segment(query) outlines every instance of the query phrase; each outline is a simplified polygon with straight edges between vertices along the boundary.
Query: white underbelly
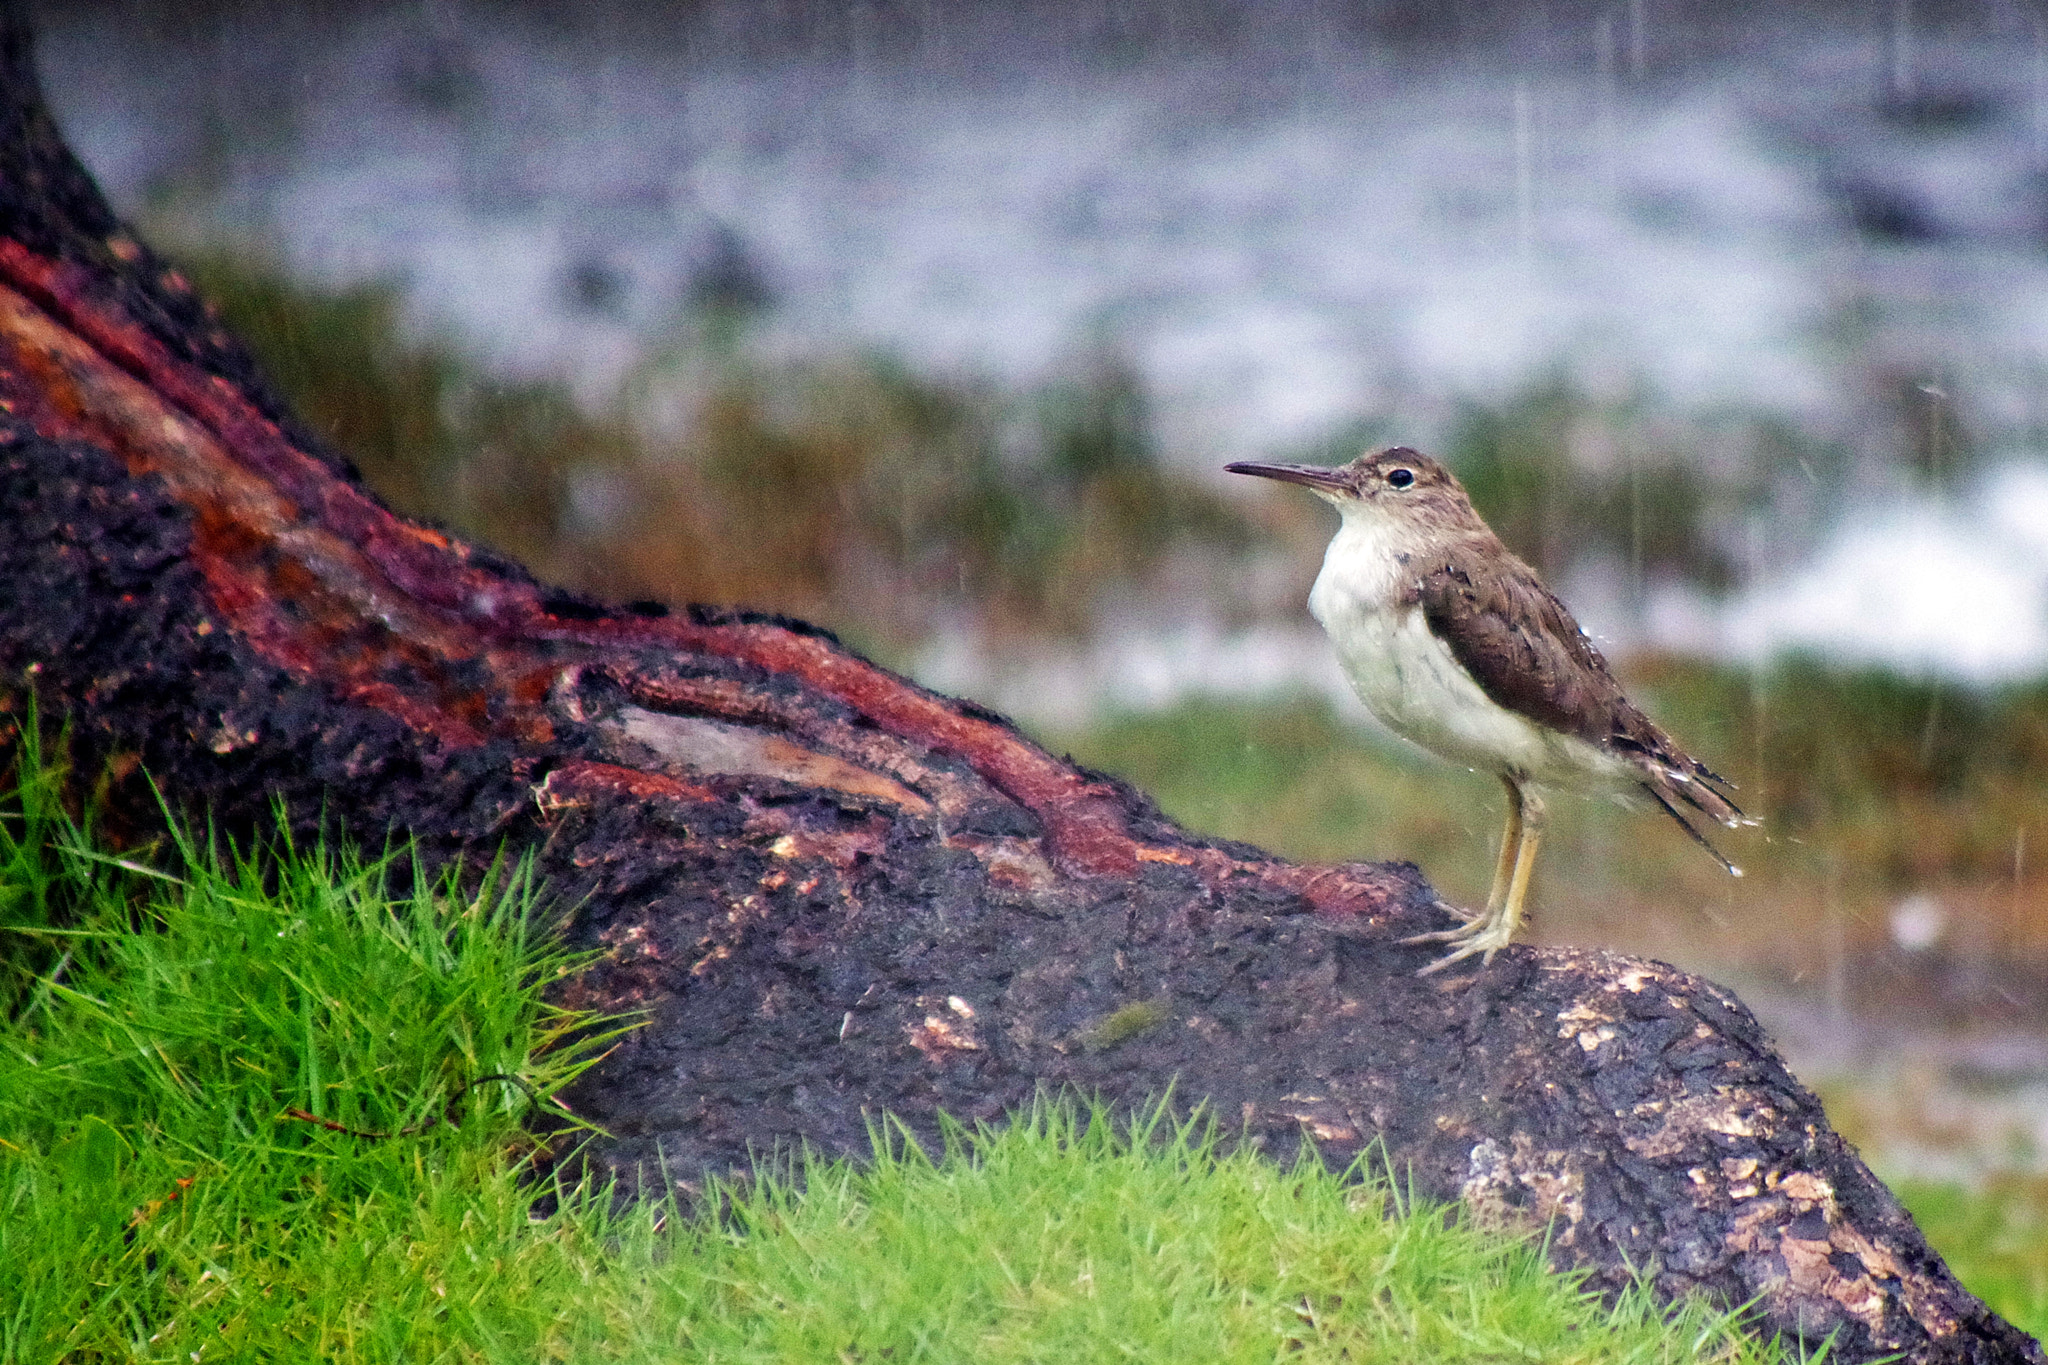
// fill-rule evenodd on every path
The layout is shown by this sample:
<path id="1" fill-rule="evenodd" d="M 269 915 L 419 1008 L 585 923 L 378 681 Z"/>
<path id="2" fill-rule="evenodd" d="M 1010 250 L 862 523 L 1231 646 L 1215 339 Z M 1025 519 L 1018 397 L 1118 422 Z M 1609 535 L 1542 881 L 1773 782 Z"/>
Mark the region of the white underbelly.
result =
<path id="1" fill-rule="evenodd" d="M 1342 667 L 1358 696 L 1377 719 L 1396 734 L 1449 761 L 1480 770 L 1511 773 L 1544 784 L 1590 792 L 1631 790 L 1639 780 L 1627 762 L 1582 740 L 1547 729 L 1493 702 L 1431 631 L 1419 608 L 1344 611 L 1340 628 L 1330 630 Z"/>

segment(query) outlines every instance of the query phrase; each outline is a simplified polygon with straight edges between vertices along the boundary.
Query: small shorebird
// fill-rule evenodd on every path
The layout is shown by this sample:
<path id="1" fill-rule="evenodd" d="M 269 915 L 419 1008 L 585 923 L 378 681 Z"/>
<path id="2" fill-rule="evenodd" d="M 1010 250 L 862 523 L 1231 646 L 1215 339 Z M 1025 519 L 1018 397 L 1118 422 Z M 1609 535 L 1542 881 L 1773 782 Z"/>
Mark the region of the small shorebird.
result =
<path id="1" fill-rule="evenodd" d="M 1749 823 L 1725 793 L 1731 785 L 1685 752 L 1626 697 L 1606 662 L 1564 605 L 1480 518 L 1458 480 L 1439 463 L 1406 447 L 1390 447 L 1335 468 L 1258 462 L 1231 463 L 1228 471 L 1300 484 L 1337 508 L 1343 517 L 1309 597 L 1309 610 L 1323 626 L 1358 697 L 1393 732 L 1446 760 L 1496 774 L 1508 792 L 1506 827 L 1487 906 L 1459 927 L 1402 941 L 1452 943 L 1452 951 L 1423 969 L 1424 975 L 1476 954 L 1486 963 L 1510 941 L 1520 923 L 1544 824 L 1544 805 L 1536 789 L 1555 787 L 1660 807 L 1732 874 L 1741 875 L 1680 812 L 1681 805 L 1731 827 Z"/>

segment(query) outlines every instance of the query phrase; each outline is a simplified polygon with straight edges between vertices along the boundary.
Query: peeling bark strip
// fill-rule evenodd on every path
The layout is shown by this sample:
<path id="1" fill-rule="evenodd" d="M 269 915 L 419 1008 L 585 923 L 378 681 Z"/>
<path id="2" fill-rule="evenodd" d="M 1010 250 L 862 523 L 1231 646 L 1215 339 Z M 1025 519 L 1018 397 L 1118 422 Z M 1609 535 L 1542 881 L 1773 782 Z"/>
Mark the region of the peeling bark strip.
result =
<path id="1" fill-rule="evenodd" d="M 1131 789 L 1052 758 L 987 711 L 920 690 L 799 624 L 702 610 L 675 619 L 612 609 L 537 585 L 516 566 L 387 511 L 286 412 L 182 279 L 116 222 L 41 110 L 20 23 L 8 21 L 0 45 L 0 707 L 18 720 L 32 691 L 76 725 L 80 782 L 108 778 L 114 810 L 143 827 L 155 813 L 141 774 L 233 831 L 257 828 L 277 795 L 305 822 L 331 812 L 363 836 L 409 830 L 435 857 L 529 848 L 574 913 L 570 935 L 607 953 L 566 992 L 574 1004 L 651 1016 L 571 1098 L 616 1136 L 597 1157 L 684 1181 L 793 1142 L 861 1155 L 868 1115 L 887 1108 L 930 1135 L 938 1112 L 992 1119 L 1049 1084 L 1136 1104 L 1169 1086 L 1283 1157 L 1306 1135 L 1340 1163 L 1376 1142 L 1427 1191 L 1507 1226 L 1551 1227 L 1555 1258 L 1618 1286 L 1631 1266 L 1656 1266 L 1660 1291 L 1757 1302 L 1763 1326 L 1813 1339 L 1836 1331 L 1838 1360 L 2045 1361 L 2041 1349 L 1966 1293 L 1781 1064 L 1750 1014 L 1719 988 L 1656 963 L 1516 945 L 1474 978 L 1423 981 L 1394 939 L 1441 921 L 1412 865 L 1301 867 L 1180 831 Z"/>

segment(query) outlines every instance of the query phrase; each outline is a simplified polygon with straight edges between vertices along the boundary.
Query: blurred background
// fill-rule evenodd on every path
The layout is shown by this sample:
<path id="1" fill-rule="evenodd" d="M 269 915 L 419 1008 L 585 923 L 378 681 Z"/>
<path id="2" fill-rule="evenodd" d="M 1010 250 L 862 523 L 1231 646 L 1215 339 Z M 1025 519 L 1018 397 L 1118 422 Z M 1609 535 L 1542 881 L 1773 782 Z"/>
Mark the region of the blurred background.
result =
<path id="1" fill-rule="evenodd" d="M 67 135 L 121 210 L 207 290 L 301 408 L 400 510 L 441 520 L 560 581 L 613 597 L 739 603 L 809 617 L 892 668 L 1012 713 L 1047 745 L 1144 786 L 1186 825 L 1307 859 L 1413 858 L 1452 899 L 1483 899 L 1500 820 L 1495 782 L 1436 764 L 1372 730 L 1303 606 L 1334 516 L 1300 492 L 1226 477 L 1226 459 L 1346 460 L 1367 443 L 1413 443 L 1448 459 L 1502 535 L 1558 587 L 1652 713 L 1738 785 L 1762 829 L 1720 837 L 1749 875 L 1733 881 L 1663 821 L 1563 799 L 1537 888 L 1537 937 L 1661 956 L 1736 985 L 1887 1174 L 2037 1182 L 2048 1163 L 2048 9 L 2011 0 L 1710 7 L 1664 0 L 1061 0 L 253 4 L 48 2 L 38 9 L 45 83 Z"/>

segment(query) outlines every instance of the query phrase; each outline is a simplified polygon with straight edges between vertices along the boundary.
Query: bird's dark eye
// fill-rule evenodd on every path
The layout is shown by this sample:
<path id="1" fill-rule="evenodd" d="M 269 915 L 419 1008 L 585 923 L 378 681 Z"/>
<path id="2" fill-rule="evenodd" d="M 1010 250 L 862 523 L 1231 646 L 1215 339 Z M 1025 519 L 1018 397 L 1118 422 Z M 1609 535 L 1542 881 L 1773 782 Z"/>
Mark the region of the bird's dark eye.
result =
<path id="1" fill-rule="evenodd" d="M 1397 467 L 1387 473 L 1386 478 L 1389 485 L 1396 489 L 1406 489 L 1415 483 L 1415 472 L 1407 467 Z"/>

